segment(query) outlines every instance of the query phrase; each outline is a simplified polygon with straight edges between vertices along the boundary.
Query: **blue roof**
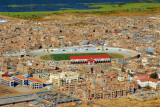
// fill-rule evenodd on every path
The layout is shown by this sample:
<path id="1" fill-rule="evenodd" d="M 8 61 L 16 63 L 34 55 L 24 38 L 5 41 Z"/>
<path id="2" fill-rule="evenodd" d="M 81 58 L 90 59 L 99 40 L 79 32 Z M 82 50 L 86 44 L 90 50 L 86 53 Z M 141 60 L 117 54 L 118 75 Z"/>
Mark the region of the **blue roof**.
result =
<path id="1" fill-rule="evenodd" d="M 146 48 L 146 51 L 149 52 L 154 52 L 154 49 L 150 48 Z"/>
<path id="2" fill-rule="evenodd" d="M 136 39 L 136 37 L 133 37 L 133 39 Z"/>
<path id="3" fill-rule="evenodd" d="M 96 42 L 92 42 L 92 44 L 96 44 Z"/>

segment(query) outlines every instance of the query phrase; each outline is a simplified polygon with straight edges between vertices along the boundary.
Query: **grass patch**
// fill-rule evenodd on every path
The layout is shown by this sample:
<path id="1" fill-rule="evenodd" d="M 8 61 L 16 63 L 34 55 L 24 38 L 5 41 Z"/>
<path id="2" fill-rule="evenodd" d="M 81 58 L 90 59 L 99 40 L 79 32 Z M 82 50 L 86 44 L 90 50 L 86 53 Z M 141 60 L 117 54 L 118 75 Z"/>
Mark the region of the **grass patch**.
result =
<path id="1" fill-rule="evenodd" d="M 82 26 L 91 25 L 95 25 L 97 24 L 93 24 L 85 22 L 77 22 L 79 23 L 67 24 L 69 26 Z"/>
<path id="2" fill-rule="evenodd" d="M 36 4 L 32 4 L 28 5 L 8 5 L 8 7 L 16 8 L 17 7 L 25 7 L 36 6 Z"/>
<path id="3" fill-rule="evenodd" d="M 45 60 L 53 60 L 53 58 L 49 55 L 43 55 L 45 56 L 41 56 L 40 59 Z"/>
<path id="4" fill-rule="evenodd" d="M 66 60 L 70 60 L 70 56 L 84 55 L 109 55 L 111 59 L 117 58 L 121 58 L 119 59 L 124 58 L 124 56 L 119 54 L 111 53 L 78 53 L 76 54 L 54 54 L 41 56 L 40 59 L 45 60 L 53 60 L 57 61 Z"/>
<path id="5" fill-rule="evenodd" d="M 111 59 L 120 59 L 124 58 L 124 56 L 120 54 L 112 53 L 108 53 L 108 55 L 109 55 Z"/>

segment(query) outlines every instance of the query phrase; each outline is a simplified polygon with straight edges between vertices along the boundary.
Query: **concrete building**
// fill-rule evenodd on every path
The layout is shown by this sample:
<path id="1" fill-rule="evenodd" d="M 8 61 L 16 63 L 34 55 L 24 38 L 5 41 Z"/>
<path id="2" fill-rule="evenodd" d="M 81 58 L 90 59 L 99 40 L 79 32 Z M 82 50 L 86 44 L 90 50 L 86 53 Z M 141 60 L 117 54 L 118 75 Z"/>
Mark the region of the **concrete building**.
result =
<path id="1" fill-rule="evenodd" d="M 156 89 L 157 84 L 160 83 L 160 81 L 156 80 L 157 79 L 147 78 L 142 78 L 138 80 L 137 81 L 137 82 L 140 87 L 144 87 L 149 86 Z"/>
<path id="2" fill-rule="evenodd" d="M 0 22 L 10 22 L 8 21 L 10 20 L 6 19 L 0 17 Z"/>
<path id="3" fill-rule="evenodd" d="M 15 82 L 16 83 L 20 85 L 27 86 L 28 83 L 27 78 L 17 75 L 13 76 L 12 78 Z"/>
<path id="4" fill-rule="evenodd" d="M 49 80 L 45 82 L 52 83 L 55 85 L 59 85 L 60 83 L 60 74 L 50 74 Z"/>
<path id="5" fill-rule="evenodd" d="M 51 74 L 49 78 L 50 78 L 49 81 L 46 81 L 54 84 L 60 85 L 60 82 L 70 83 L 69 84 L 75 80 L 78 80 L 79 78 L 79 74 L 75 72 L 67 71 L 68 72 L 64 72 L 57 74 Z"/>
<path id="6" fill-rule="evenodd" d="M 10 87 L 14 87 L 15 83 L 14 85 L 14 80 L 11 79 L 7 77 L 0 77 L 0 83 L 6 86 Z"/>
<path id="7" fill-rule="evenodd" d="M 31 88 L 34 89 L 39 89 L 43 88 L 43 83 L 40 81 L 36 79 L 32 78 L 27 78 L 28 82 L 28 86 L 29 84 Z"/>
<path id="8" fill-rule="evenodd" d="M 122 75 L 118 75 L 118 81 L 119 81 L 123 82 L 125 79 L 126 78 Z"/>
<path id="9" fill-rule="evenodd" d="M 159 82 L 156 87 L 156 90 L 159 91 L 160 91 L 160 82 Z"/>

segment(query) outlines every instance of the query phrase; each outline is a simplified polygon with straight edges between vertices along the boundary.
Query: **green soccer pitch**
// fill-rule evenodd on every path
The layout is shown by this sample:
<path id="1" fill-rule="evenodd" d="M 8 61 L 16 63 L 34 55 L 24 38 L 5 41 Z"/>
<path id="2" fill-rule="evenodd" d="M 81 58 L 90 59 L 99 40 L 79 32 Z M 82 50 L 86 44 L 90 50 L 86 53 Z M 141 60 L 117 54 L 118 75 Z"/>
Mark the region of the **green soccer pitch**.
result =
<path id="1" fill-rule="evenodd" d="M 69 53 L 71 54 L 56 54 L 44 55 L 40 57 L 40 59 L 45 60 L 53 60 L 57 61 L 66 60 L 70 60 L 70 56 L 85 55 L 109 55 L 111 59 L 118 59 L 116 58 L 120 59 L 124 58 L 124 56 L 120 54 L 112 53 L 75 53 L 77 54 L 73 53 L 74 54 Z"/>

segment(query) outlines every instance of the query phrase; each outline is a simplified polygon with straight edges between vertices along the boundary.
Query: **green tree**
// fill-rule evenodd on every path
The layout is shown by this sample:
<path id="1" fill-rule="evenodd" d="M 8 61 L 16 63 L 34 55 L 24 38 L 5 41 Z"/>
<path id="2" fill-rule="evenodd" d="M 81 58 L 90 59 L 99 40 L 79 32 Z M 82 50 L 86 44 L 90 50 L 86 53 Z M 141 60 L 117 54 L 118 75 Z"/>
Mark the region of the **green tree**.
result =
<path id="1" fill-rule="evenodd" d="M 123 72 L 125 72 L 125 70 L 123 66 L 121 70 Z"/>
<path id="2" fill-rule="evenodd" d="M 149 90 L 152 88 L 148 85 L 144 87 L 148 90 Z"/>
<path id="3" fill-rule="evenodd" d="M 158 74 L 155 72 L 156 73 L 152 73 L 150 76 L 150 78 L 157 79 L 158 78 Z"/>

